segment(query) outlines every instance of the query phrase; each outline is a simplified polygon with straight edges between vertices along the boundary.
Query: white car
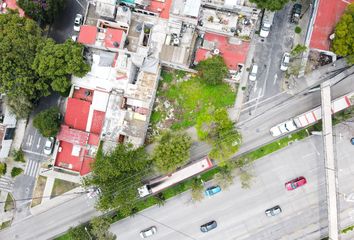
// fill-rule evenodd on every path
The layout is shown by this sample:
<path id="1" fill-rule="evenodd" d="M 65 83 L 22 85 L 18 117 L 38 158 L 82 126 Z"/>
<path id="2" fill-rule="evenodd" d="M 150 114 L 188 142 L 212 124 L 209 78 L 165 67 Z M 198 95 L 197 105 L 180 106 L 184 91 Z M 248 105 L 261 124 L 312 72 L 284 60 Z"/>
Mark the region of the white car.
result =
<path id="1" fill-rule="evenodd" d="M 147 238 L 157 233 L 157 228 L 155 226 L 151 226 L 153 227 L 150 227 L 141 231 L 140 234 L 141 238 Z"/>
<path id="2" fill-rule="evenodd" d="M 78 36 L 77 35 L 73 35 L 72 37 L 71 35 L 71 39 L 75 42 L 77 41 Z"/>
<path id="3" fill-rule="evenodd" d="M 286 52 L 283 55 L 280 66 L 280 70 L 282 71 L 286 71 L 288 68 L 290 60 L 290 54 Z"/>
<path id="4" fill-rule="evenodd" d="M 290 132 L 294 131 L 298 128 L 297 127 L 292 119 L 288 121 L 284 122 L 270 129 L 270 132 L 272 136 L 276 137 L 284 134 Z"/>
<path id="5" fill-rule="evenodd" d="M 260 34 L 261 37 L 265 38 L 269 35 L 271 24 L 267 22 L 264 22 L 261 27 Z"/>
<path id="6" fill-rule="evenodd" d="M 53 137 L 51 137 L 47 139 L 45 143 L 44 150 L 43 149 L 44 154 L 48 155 L 52 155 L 50 154 L 52 153 L 55 141 L 55 138 Z"/>
<path id="7" fill-rule="evenodd" d="M 73 26 L 74 31 L 80 31 L 80 27 L 82 23 L 83 19 L 83 16 L 80 14 L 76 14 L 75 20 L 74 23 L 74 28 Z"/>
<path id="8" fill-rule="evenodd" d="M 255 81 L 257 77 L 258 67 L 258 65 L 254 64 L 253 63 L 249 76 L 249 80 L 251 81 Z"/>
<path id="9" fill-rule="evenodd" d="M 91 199 L 94 198 L 98 197 L 101 193 L 101 189 L 99 188 L 92 188 L 88 189 L 87 193 L 87 197 Z"/>

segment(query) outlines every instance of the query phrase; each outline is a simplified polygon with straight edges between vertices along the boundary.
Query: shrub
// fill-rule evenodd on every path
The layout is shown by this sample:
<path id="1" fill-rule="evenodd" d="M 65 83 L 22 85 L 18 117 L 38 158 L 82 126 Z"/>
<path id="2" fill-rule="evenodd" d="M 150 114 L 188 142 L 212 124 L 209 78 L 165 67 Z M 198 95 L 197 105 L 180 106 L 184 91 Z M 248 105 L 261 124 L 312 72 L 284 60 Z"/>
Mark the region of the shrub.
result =
<path id="1" fill-rule="evenodd" d="M 300 34 L 302 30 L 301 27 L 297 26 L 295 28 L 295 33 Z"/>
<path id="2" fill-rule="evenodd" d="M 0 162 L 0 176 L 7 174 L 6 173 L 7 167 L 6 163 Z"/>
<path id="3" fill-rule="evenodd" d="M 13 153 L 14 161 L 21 162 L 25 162 L 24 154 L 22 149 L 18 149 L 20 150 L 14 150 Z"/>
<path id="4" fill-rule="evenodd" d="M 21 168 L 14 167 L 11 172 L 11 176 L 14 177 L 15 177 L 19 175 L 23 172 L 23 169 Z"/>

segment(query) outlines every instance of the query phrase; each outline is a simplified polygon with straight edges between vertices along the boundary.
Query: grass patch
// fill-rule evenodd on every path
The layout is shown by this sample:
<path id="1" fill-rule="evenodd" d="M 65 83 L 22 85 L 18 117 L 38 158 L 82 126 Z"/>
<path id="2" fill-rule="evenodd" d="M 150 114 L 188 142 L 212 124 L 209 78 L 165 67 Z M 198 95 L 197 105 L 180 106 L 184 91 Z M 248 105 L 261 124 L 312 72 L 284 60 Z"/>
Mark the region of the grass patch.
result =
<path id="1" fill-rule="evenodd" d="M 39 176 L 36 183 L 35 189 L 33 195 L 34 196 L 32 201 L 31 206 L 32 207 L 39 205 L 41 203 L 44 190 L 46 183 L 47 177 L 41 176 Z"/>
<path id="2" fill-rule="evenodd" d="M 11 171 L 11 176 L 14 177 L 18 176 L 19 175 L 23 172 L 23 169 L 22 168 L 14 167 L 13 168 Z"/>
<path id="3" fill-rule="evenodd" d="M 0 162 L 0 176 L 5 175 L 7 170 L 7 164 L 3 162 Z"/>
<path id="4" fill-rule="evenodd" d="M 340 232 L 344 234 L 345 234 L 349 232 L 354 230 L 354 225 L 347 227 L 341 230 Z"/>
<path id="5" fill-rule="evenodd" d="M 51 195 L 51 198 L 53 198 L 59 195 L 64 194 L 64 193 L 69 191 L 81 185 L 79 185 L 79 184 L 63 180 L 59 179 L 55 179 L 54 184 Z"/>
<path id="6" fill-rule="evenodd" d="M 174 84 L 173 84 L 165 91 L 161 91 L 160 94 L 172 103 L 178 114 L 175 114 L 176 120 L 171 127 L 173 129 L 183 129 L 195 125 L 198 114 L 205 114 L 206 109 L 211 106 L 217 108 L 228 107 L 234 104 L 236 95 L 227 84 L 223 84 L 212 86 L 203 83 L 196 77 L 192 77 L 190 80 Z"/>
<path id="7" fill-rule="evenodd" d="M 0 229 L 1 230 L 11 226 L 11 220 L 7 221 L 6 221 L 1 224 Z"/>
<path id="8" fill-rule="evenodd" d="M 68 235 L 67 233 L 63 235 L 56 238 L 54 239 L 57 240 L 72 240 L 69 235 L 69 233 Z"/>
<path id="9" fill-rule="evenodd" d="M 173 73 L 168 71 L 163 70 L 161 73 L 161 77 L 163 82 L 170 83 L 173 81 Z"/>
<path id="10" fill-rule="evenodd" d="M 13 198 L 11 194 L 9 193 L 8 193 L 5 203 L 4 210 L 5 212 L 10 211 L 12 211 L 14 208 L 15 207 Z"/>
<path id="11" fill-rule="evenodd" d="M 162 120 L 163 116 L 162 112 L 158 111 L 153 111 L 151 115 L 150 122 L 153 124 L 155 124 Z"/>

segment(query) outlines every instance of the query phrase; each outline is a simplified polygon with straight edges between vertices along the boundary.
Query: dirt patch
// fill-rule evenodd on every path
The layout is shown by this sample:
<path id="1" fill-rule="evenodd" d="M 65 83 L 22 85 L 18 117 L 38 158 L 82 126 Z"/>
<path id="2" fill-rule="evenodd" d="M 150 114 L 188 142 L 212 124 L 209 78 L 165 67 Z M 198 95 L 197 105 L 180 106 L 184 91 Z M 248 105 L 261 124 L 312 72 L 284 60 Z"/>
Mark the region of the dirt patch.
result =
<path id="1" fill-rule="evenodd" d="M 32 207 L 39 205 L 41 203 L 45 186 L 46 185 L 47 177 L 41 176 L 39 176 L 37 180 L 35 189 L 33 194 L 33 198 L 31 206 Z"/>
<path id="2" fill-rule="evenodd" d="M 52 191 L 51 198 L 53 198 L 57 196 L 61 195 L 75 188 L 80 186 L 79 184 L 63 180 L 59 179 L 55 179 L 54 185 Z"/>

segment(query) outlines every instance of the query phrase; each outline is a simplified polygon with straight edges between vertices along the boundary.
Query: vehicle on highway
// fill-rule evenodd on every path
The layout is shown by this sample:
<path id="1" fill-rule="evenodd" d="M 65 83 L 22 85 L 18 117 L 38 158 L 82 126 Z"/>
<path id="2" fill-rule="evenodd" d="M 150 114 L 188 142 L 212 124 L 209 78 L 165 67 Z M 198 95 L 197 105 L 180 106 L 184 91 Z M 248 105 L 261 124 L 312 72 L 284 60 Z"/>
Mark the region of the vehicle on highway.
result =
<path id="1" fill-rule="evenodd" d="M 152 226 L 148 228 L 141 231 L 140 234 L 141 238 L 147 238 L 157 233 L 157 228 L 154 226 Z"/>
<path id="2" fill-rule="evenodd" d="M 80 31 L 80 28 L 83 21 L 83 16 L 80 14 L 76 14 L 76 16 L 74 22 L 74 28 L 73 26 L 74 31 Z"/>
<path id="3" fill-rule="evenodd" d="M 302 5 L 297 3 L 295 4 L 294 5 L 292 9 L 290 21 L 291 23 L 298 24 L 300 19 L 302 6 Z"/>
<path id="4" fill-rule="evenodd" d="M 352 145 L 354 145 L 354 138 L 350 138 L 352 139 L 350 140 Z"/>
<path id="5" fill-rule="evenodd" d="M 290 60 L 290 54 L 286 52 L 283 55 L 282 60 L 281 58 L 280 70 L 282 71 L 286 71 L 288 68 Z"/>
<path id="6" fill-rule="evenodd" d="M 205 233 L 210 231 L 216 228 L 217 227 L 217 223 L 214 219 L 213 221 L 211 221 L 207 223 L 200 226 L 201 233 L 202 232 L 204 232 Z"/>
<path id="7" fill-rule="evenodd" d="M 138 193 L 140 197 L 144 197 L 151 194 L 155 194 L 182 181 L 188 178 L 192 177 L 205 171 L 213 167 L 213 163 L 211 159 L 207 156 L 188 165 L 171 174 L 165 175 L 155 178 L 151 180 L 145 185 L 139 188 L 138 189 Z"/>
<path id="8" fill-rule="evenodd" d="M 286 183 L 285 184 L 286 189 L 289 191 L 293 190 L 306 184 L 307 183 L 306 179 L 302 176 L 297 178 L 296 178 Z"/>
<path id="9" fill-rule="evenodd" d="M 281 213 L 282 211 L 279 205 L 275 206 L 269 209 L 265 210 L 265 212 L 266 216 L 270 217 L 271 216 L 275 216 Z"/>
<path id="10" fill-rule="evenodd" d="M 275 126 L 270 129 L 270 134 L 275 137 L 295 131 L 295 130 L 307 127 L 315 123 L 320 120 L 321 120 L 322 116 L 322 112 L 321 106 L 319 106 L 307 112 L 306 112 L 286 121 L 279 124 Z M 345 109 L 353 105 L 354 101 L 350 99 L 354 96 L 354 92 L 351 92 L 332 101 L 331 106 L 332 114 L 336 113 Z"/>
<path id="11" fill-rule="evenodd" d="M 221 192 L 221 187 L 217 185 L 218 186 L 213 186 L 206 189 L 205 191 L 205 195 L 209 197 L 214 195 L 220 192 Z"/>
<path id="12" fill-rule="evenodd" d="M 254 64 L 253 64 L 251 68 L 251 70 L 249 76 L 249 80 L 251 81 L 255 81 L 257 77 L 258 67 L 258 65 Z"/>
<path id="13" fill-rule="evenodd" d="M 55 138 L 54 137 L 51 137 L 47 138 L 47 139 L 44 146 L 44 151 L 43 149 L 44 154 L 48 155 L 52 155 L 50 154 L 52 153 L 55 141 Z"/>
<path id="14" fill-rule="evenodd" d="M 266 38 L 269 34 L 271 27 L 273 23 L 274 16 L 274 12 L 269 11 L 265 11 L 263 17 L 260 31 L 260 35 L 262 38 Z"/>

